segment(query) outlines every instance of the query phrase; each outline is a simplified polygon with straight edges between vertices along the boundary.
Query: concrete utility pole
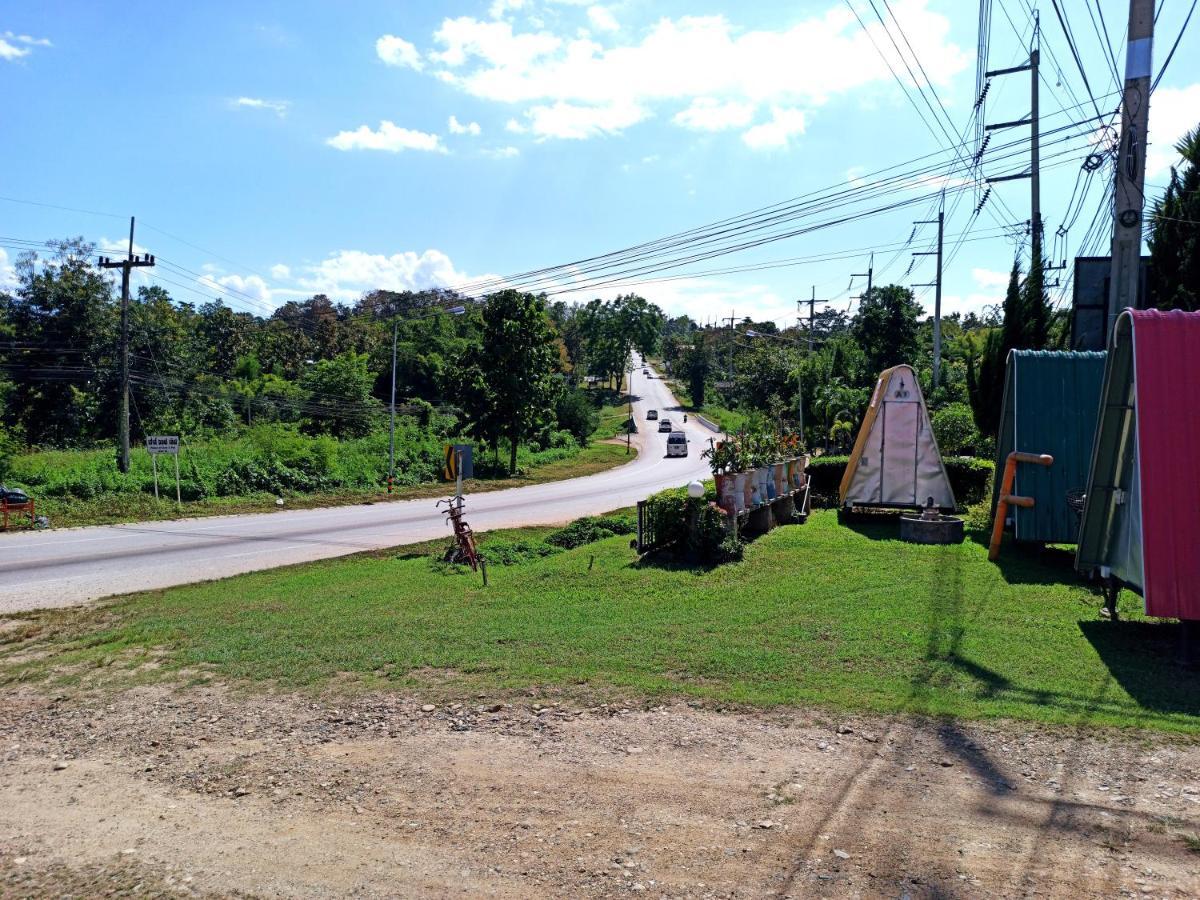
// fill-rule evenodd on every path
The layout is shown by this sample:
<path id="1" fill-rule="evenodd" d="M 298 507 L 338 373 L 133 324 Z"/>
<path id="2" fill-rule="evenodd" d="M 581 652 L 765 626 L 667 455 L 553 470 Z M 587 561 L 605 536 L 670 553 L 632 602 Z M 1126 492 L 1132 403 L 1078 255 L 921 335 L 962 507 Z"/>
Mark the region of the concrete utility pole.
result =
<path id="1" fill-rule="evenodd" d="M 131 216 L 127 260 L 114 261 L 107 257 L 101 257 L 99 264 L 102 269 L 122 269 L 122 279 L 120 352 L 121 362 L 121 391 L 119 399 L 118 424 L 119 443 L 117 460 L 119 471 L 127 473 L 130 467 L 130 426 L 129 415 L 130 393 L 129 338 L 130 271 L 134 267 L 155 266 L 155 259 L 151 254 L 136 258 L 133 256 L 135 219 Z"/>
<path id="2" fill-rule="evenodd" d="M 1107 335 L 1111 338 L 1115 318 L 1123 309 L 1138 306 L 1141 274 L 1141 250 L 1144 200 L 1144 181 L 1151 77 L 1154 10 L 1154 0 L 1130 0 L 1125 82 L 1122 106 L 1122 120 L 1117 165 L 1112 246 L 1111 253 L 1112 264 L 1108 310 Z"/>
<path id="3" fill-rule="evenodd" d="M 735 329 L 734 331 L 735 315 L 731 309 L 731 315 L 728 319 L 729 325 L 729 338 L 727 364 L 727 381 L 733 381 L 733 353 Z"/>
<path id="4" fill-rule="evenodd" d="M 393 335 L 391 369 L 390 419 L 389 434 L 389 464 L 387 490 L 389 494 L 393 493 L 395 457 L 395 413 L 397 354 L 398 330 L 398 318 L 393 318 Z"/>
<path id="5" fill-rule="evenodd" d="M 1029 62 L 1024 65 L 989 71 L 984 74 L 987 78 L 1028 71 L 1031 77 L 1031 100 L 1029 116 L 1018 120 L 1003 122 L 985 126 L 985 132 L 1027 125 L 1031 127 L 1030 142 L 1030 170 L 1024 173 L 988 178 L 986 183 L 991 184 L 1007 181 L 1029 178 L 1031 183 L 1031 210 L 1030 227 L 1032 236 L 1031 270 L 1040 269 L 1042 264 L 1042 225 L 1040 209 L 1040 145 L 1039 100 L 1040 30 L 1040 25 L 1035 12 L 1034 43 L 1030 51 Z"/>
<path id="6" fill-rule="evenodd" d="M 850 278 L 861 277 L 867 277 L 867 294 L 871 291 L 873 283 L 873 254 L 872 252 L 870 259 L 867 273 L 852 273 Z M 857 299 L 861 299 L 861 296 Z"/>
<path id="7" fill-rule="evenodd" d="M 913 256 L 935 255 L 937 259 L 936 281 L 932 283 L 918 286 L 935 286 L 935 302 L 933 336 L 932 388 L 939 386 L 941 358 L 941 309 L 943 265 L 944 209 L 940 209 L 936 220 L 923 220 L 913 224 L 933 224 L 935 221 L 938 227 L 937 250 L 933 251 L 913 252 Z"/>
<path id="8" fill-rule="evenodd" d="M 809 316 L 808 339 L 808 349 L 810 353 L 813 351 L 814 343 L 815 307 L 815 285 L 812 285 L 812 293 L 809 301 Z M 800 302 L 798 300 L 798 307 Z"/>

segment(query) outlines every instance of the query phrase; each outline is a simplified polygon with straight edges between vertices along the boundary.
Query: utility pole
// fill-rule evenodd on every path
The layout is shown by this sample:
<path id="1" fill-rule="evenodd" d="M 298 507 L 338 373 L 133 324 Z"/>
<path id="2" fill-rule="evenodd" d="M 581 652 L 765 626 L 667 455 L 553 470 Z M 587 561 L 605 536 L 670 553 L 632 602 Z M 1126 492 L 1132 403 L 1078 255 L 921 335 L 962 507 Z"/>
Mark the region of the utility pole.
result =
<path id="1" fill-rule="evenodd" d="M 933 333 L 932 387 L 936 389 L 939 384 L 941 359 L 941 308 L 943 268 L 944 209 L 939 209 L 938 218 L 934 220 L 923 220 L 913 224 L 933 224 L 935 221 L 938 227 L 937 251 L 930 251 L 914 252 L 912 256 L 922 256 L 933 255 L 937 256 L 936 282 L 917 286 L 935 286 L 935 301 Z"/>
<path id="2" fill-rule="evenodd" d="M 868 271 L 865 273 L 852 273 L 850 278 L 861 277 L 867 277 L 867 293 L 871 292 L 873 281 L 873 252 L 870 256 Z M 861 300 L 861 294 L 859 298 Z"/>
<path id="3" fill-rule="evenodd" d="M 810 353 L 813 351 L 814 343 L 815 303 L 815 285 L 812 285 L 812 292 L 809 302 L 808 349 Z M 798 300 L 798 307 L 800 302 Z"/>
<path id="4" fill-rule="evenodd" d="M 130 422 L 129 417 L 130 395 L 129 335 L 130 272 L 134 267 L 155 266 L 155 257 L 148 254 L 135 258 L 133 254 L 135 218 L 131 216 L 127 259 L 116 262 L 107 257 L 101 257 L 99 264 L 102 269 L 122 269 L 122 279 L 120 351 L 121 391 L 119 399 L 118 426 L 119 443 L 117 460 L 120 473 L 127 473 L 130 468 Z"/>
<path id="5" fill-rule="evenodd" d="M 1144 195 L 1144 181 L 1150 93 L 1154 15 L 1154 0 L 1130 0 L 1125 82 L 1122 106 L 1122 121 L 1117 163 L 1107 333 L 1111 338 L 1113 322 L 1122 309 L 1138 306 L 1141 274 L 1141 253 Z"/>
<path id="6" fill-rule="evenodd" d="M 1035 10 L 1035 24 L 1028 64 L 985 72 L 986 78 L 1028 71 L 1031 77 L 1030 114 L 1024 118 L 985 126 L 985 131 L 993 131 L 1026 125 L 1030 125 L 1030 170 L 1024 173 L 986 178 L 989 185 L 1001 182 L 1029 178 L 1031 191 L 1030 203 L 1031 207 L 1030 227 L 1032 236 L 1031 255 L 1031 274 L 1036 271 L 1041 278 L 1042 256 L 1042 223 L 1040 211 L 1040 140 L 1039 107 L 1040 22 Z M 1152 6 L 1153 0 L 1147 0 Z"/>
<path id="7" fill-rule="evenodd" d="M 733 309 L 731 315 L 728 319 L 729 325 L 729 337 L 727 367 L 727 381 L 733 381 L 733 367 L 734 329 L 735 317 Z"/>
<path id="8" fill-rule="evenodd" d="M 388 494 L 393 493 L 395 454 L 395 413 L 397 354 L 398 328 L 398 318 L 393 318 L 393 337 L 391 367 L 390 422 L 389 431 L 389 465 L 387 485 Z"/>

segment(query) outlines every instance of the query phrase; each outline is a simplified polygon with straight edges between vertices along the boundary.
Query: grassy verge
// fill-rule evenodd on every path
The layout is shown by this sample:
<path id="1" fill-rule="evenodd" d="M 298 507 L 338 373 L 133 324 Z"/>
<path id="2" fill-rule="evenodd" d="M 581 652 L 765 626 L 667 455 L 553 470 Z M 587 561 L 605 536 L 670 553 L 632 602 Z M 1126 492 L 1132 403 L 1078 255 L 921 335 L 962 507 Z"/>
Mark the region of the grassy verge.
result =
<path id="1" fill-rule="evenodd" d="M 488 588 L 473 574 L 434 564 L 417 549 L 328 561 L 125 598 L 100 609 L 32 614 L 7 622 L 8 647 L 0 655 L 0 678 L 80 681 L 101 666 L 128 667 L 125 677 L 163 677 L 194 669 L 253 684 L 320 688 L 344 681 L 414 685 L 433 671 L 447 689 L 500 691 L 542 685 L 653 698 L 682 694 L 751 705 L 816 704 L 854 710 L 1131 727 L 1200 733 L 1200 676 L 1174 668 L 1174 625 L 1142 620 L 1138 598 L 1123 596 L 1121 624 L 1098 620 L 1099 598 L 1076 580 L 1066 553 L 1033 554 L 1007 547 L 1000 566 L 988 564 L 982 538 L 952 547 L 915 546 L 892 540 L 895 524 L 840 527 L 833 513 L 816 512 L 806 526 L 779 529 L 748 546 L 744 562 L 708 571 L 636 562 L 623 536 L 512 566 L 491 568 Z M 484 539 L 504 542 L 514 537 L 499 532 Z"/>
<path id="2" fill-rule="evenodd" d="M 187 500 L 178 508 L 173 501 L 174 484 L 172 476 L 162 482 L 162 499 L 157 502 L 151 494 L 139 492 L 105 494 L 89 499 L 45 497 L 37 499 L 37 513 L 48 517 L 54 528 L 243 513 L 279 511 L 276 494 L 264 492 L 245 495 Z M 632 459 L 623 446 L 597 442 L 567 458 L 532 466 L 523 474 L 512 478 L 470 479 L 465 482 L 466 493 L 478 493 L 561 480 L 595 474 L 624 464 Z M 440 481 L 398 487 L 391 496 L 379 488 L 320 491 L 309 493 L 287 492 L 283 509 L 311 508 L 413 499 L 446 495 L 451 488 Z"/>

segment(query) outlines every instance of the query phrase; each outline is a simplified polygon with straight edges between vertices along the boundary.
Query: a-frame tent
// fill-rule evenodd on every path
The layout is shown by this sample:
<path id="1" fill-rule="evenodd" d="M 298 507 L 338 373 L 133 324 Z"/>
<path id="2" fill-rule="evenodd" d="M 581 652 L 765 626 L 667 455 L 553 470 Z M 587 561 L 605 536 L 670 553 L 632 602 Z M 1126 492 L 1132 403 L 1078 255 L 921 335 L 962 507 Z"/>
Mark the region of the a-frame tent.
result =
<path id="1" fill-rule="evenodd" d="M 1002 472 L 1009 453 L 1015 451 L 1051 455 L 1055 461 L 1049 466 L 1017 466 L 1013 494 L 1035 499 L 1032 507 L 1009 506 L 1015 540 L 1075 544 L 1079 534 L 1079 515 L 1067 502 L 1070 492 L 1084 493 L 1091 461 L 1106 356 L 1104 352 L 1068 352 L 1013 350 L 1008 355 L 997 448 L 992 504 L 994 510 L 998 499 Z"/>
<path id="2" fill-rule="evenodd" d="M 1097 431 L 1075 564 L 1082 574 L 1130 588 L 1143 596 L 1147 616 L 1200 620 L 1200 395 L 1200 312 L 1127 310 L 1117 320 L 1105 370 Z"/>
<path id="3" fill-rule="evenodd" d="M 925 506 L 931 497 L 936 508 L 951 512 L 955 507 L 955 498 L 932 431 L 929 415 L 916 375 L 910 366 L 901 364 L 886 370 L 879 377 L 840 485 L 840 506 L 845 507 L 916 508 Z"/>

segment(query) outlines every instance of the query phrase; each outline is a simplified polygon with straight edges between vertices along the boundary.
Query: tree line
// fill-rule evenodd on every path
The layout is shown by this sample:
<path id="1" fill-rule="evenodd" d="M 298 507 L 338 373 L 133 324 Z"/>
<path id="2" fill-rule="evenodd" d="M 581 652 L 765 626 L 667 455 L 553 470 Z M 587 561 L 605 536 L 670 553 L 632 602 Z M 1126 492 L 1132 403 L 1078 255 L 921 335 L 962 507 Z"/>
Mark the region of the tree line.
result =
<path id="1" fill-rule="evenodd" d="M 310 433 L 352 438 L 384 426 L 391 396 L 394 330 L 396 396 L 401 415 L 429 424 L 436 408 L 444 428 L 470 436 L 497 453 L 505 448 L 514 471 L 518 444 L 544 446 L 563 435 L 586 446 L 596 426 L 599 393 L 580 390 L 586 374 L 608 381 L 621 372 L 634 348 L 650 353 L 657 345 L 662 311 L 635 294 L 575 307 L 509 289 L 476 300 L 444 289 L 410 292 L 372 290 L 351 304 L 338 303 L 321 294 L 284 304 L 267 315 L 235 310 L 220 300 L 194 304 L 177 300 L 161 284 L 140 285 L 129 306 L 133 434 L 182 433 L 193 439 L 233 433 L 244 427 L 275 423 Z M 115 439 L 120 381 L 120 297 L 111 280 L 94 265 L 94 247 L 80 239 L 50 242 L 48 254 L 26 253 L 16 261 L 16 288 L 0 294 L 0 441 L 8 448 L 92 448 Z"/>

